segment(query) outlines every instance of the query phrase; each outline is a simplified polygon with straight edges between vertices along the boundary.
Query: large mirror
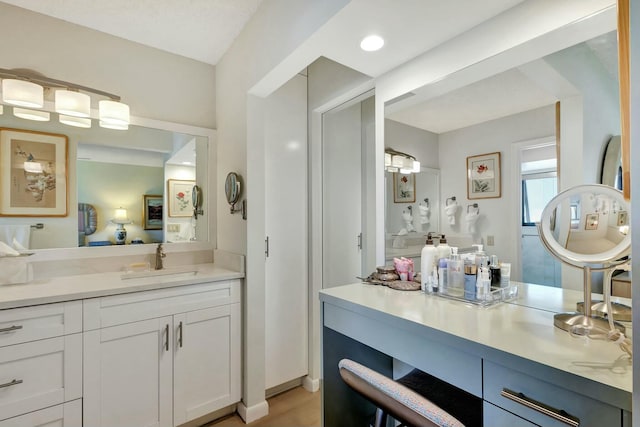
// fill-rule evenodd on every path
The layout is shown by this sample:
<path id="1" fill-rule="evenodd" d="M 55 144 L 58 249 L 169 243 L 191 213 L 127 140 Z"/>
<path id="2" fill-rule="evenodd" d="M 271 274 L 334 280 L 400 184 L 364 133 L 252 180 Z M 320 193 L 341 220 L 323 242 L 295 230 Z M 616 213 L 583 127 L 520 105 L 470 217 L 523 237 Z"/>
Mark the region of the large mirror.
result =
<path id="1" fill-rule="evenodd" d="M 204 208 L 205 216 L 193 217 L 193 208 L 190 201 L 191 189 L 195 183 L 202 187 L 204 199 L 208 200 L 209 135 L 199 135 L 130 124 L 128 131 L 100 128 L 95 121 L 92 128 L 86 129 L 68 126 L 58 123 L 56 114 L 51 113 L 51 121 L 40 122 L 14 117 L 11 107 L 4 105 L 4 114 L 0 115 L 0 127 L 64 135 L 68 138 L 67 167 L 67 215 L 55 217 L 41 216 L 0 216 L 0 228 L 4 236 L 0 240 L 12 240 L 10 234 L 18 236 L 21 244 L 30 249 L 68 248 L 82 246 L 102 246 L 120 244 L 139 244 L 202 241 L 209 241 L 208 208 Z M 126 237 L 118 243 L 116 229 L 126 229 Z"/>
<path id="2" fill-rule="evenodd" d="M 444 201 L 455 196 L 460 207 L 452 221 L 440 221 L 439 232 L 446 234 L 451 246 L 467 247 L 474 243 L 484 244 L 486 253 L 497 255 L 500 261 L 512 262 L 512 279 L 563 287 L 564 270 L 550 260 L 539 240 L 535 225 L 546 203 L 562 189 L 584 183 L 600 183 L 603 158 L 608 141 L 620 132 L 615 12 L 605 11 L 590 29 L 590 18 L 578 23 L 579 29 L 562 28 L 562 36 L 551 35 L 533 47 L 516 47 L 510 52 L 490 58 L 387 101 L 385 105 L 385 146 L 389 145 L 389 129 L 403 128 L 424 134 L 423 141 L 403 146 L 401 151 L 412 153 L 422 161 L 432 161 L 428 166 L 440 170 L 439 215 L 444 215 Z M 502 190 L 497 198 L 469 193 L 466 158 L 499 152 Z M 479 216 L 472 229 L 465 220 L 466 207 L 477 205 Z M 525 271 L 532 271 L 539 275 L 527 279 Z M 532 51 L 545 53 L 536 59 Z M 386 239 L 387 249 L 394 240 Z"/>

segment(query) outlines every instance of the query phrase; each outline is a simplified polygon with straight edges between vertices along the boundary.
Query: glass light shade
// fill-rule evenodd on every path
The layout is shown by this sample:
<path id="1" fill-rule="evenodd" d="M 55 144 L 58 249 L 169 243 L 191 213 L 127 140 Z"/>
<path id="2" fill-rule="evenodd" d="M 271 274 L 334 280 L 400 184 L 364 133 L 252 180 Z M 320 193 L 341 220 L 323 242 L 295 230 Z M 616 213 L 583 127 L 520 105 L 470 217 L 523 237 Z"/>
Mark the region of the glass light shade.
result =
<path id="1" fill-rule="evenodd" d="M 99 123 L 100 127 L 111 129 L 120 130 L 128 130 L 128 125 L 121 125 L 108 123 L 101 121 Z"/>
<path id="2" fill-rule="evenodd" d="M 11 79 L 4 79 L 2 82 L 2 100 L 6 103 L 23 107 L 38 108 L 42 108 L 44 104 L 44 88 L 37 84 L 23 80 Z"/>
<path id="3" fill-rule="evenodd" d="M 36 162 L 27 161 L 25 162 L 24 163 L 24 169 L 26 172 L 35 173 L 43 173 L 42 163 Z"/>
<path id="4" fill-rule="evenodd" d="M 393 155 L 392 158 L 392 166 L 398 168 L 402 168 L 404 165 L 404 157 L 399 155 Z"/>
<path id="5" fill-rule="evenodd" d="M 385 167 L 387 167 L 391 166 L 392 161 L 391 160 L 392 157 L 390 153 L 385 153 Z"/>
<path id="6" fill-rule="evenodd" d="M 14 107 L 13 112 L 14 116 L 24 119 L 38 121 L 50 121 L 50 113 L 45 111 L 30 110 L 22 108 Z"/>
<path id="7" fill-rule="evenodd" d="M 413 162 L 413 167 L 412 171 L 415 173 L 417 173 L 421 172 L 421 165 L 419 161 L 415 160 Z"/>
<path id="8" fill-rule="evenodd" d="M 400 170 L 396 167 L 390 166 L 385 169 L 389 172 L 394 173 L 398 172 Z"/>
<path id="9" fill-rule="evenodd" d="M 85 128 L 91 128 L 91 118 L 86 118 L 76 117 L 60 114 L 59 119 L 60 123 L 76 127 Z"/>
<path id="10" fill-rule="evenodd" d="M 99 103 L 99 118 L 102 127 L 117 126 L 127 126 L 130 122 L 130 117 L 129 106 L 119 102 L 107 100 L 101 100 Z M 109 127 L 110 128 L 121 129 L 116 127 Z"/>
<path id="11" fill-rule="evenodd" d="M 3 105 L 0 104 L 0 115 L 4 114 L 3 113 Z"/>
<path id="12" fill-rule="evenodd" d="M 410 170 L 414 169 L 413 168 L 413 159 L 407 157 L 403 159 L 403 164 L 402 168 Z"/>
<path id="13" fill-rule="evenodd" d="M 90 97 L 83 93 L 66 90 L 55 90 L 55 111 L 61 114 L 76 117 L 90 117 Z"/>
<path id="14" fill-rule="evenodd" d="M 401 174 L 405 174 L 407 175 L 412 173 L 414 171 L 411 169 L 401 168 L 400 171 Z"/>

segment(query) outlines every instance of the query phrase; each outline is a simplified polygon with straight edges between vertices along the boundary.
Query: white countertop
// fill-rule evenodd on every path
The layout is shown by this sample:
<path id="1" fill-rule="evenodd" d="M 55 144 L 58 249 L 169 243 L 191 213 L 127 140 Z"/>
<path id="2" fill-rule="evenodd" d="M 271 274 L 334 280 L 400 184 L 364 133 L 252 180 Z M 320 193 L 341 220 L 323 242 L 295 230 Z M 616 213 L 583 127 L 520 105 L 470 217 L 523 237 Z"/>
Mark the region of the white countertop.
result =
<path id="1" fill-rule="evenodd" d="M 494 349 L 592 380 L 631 393 L 632 389 L 632 367 L 625 353 L 615 344 L 583 337 L 573 338 L 566 332 L 553 326 L 554 312 L 575 311 L 575 303 L 582 300 L 582 292 L 535 285 L 519 284 L 519 297 L 514 303 L 502 303 L 487 309 L 415 291 L 411 292 L 393 290 L 388 287 L 359 283 L 326 289 L 320 292 L 321 301 L 382 319 L 390 315 L 394 318 L 433 329 Z"/>
<path id="2" fill-rule="evenodd" d="M 196 270 L 195 274 L 188 275 L 183 272 L 185 267 L 175 270 L 176 274 L 170 274 L 171 268 L 166 269 L 167 275 L 122 279 L 123 272 L 110 272 L 59 277 L 49 279 L 35 280 L 26 284 L 6 285 L 0 286 L 0 309 L 12 308 L 33 305 L 89 298 L 118 294 L 217 281 L 242 278 L 242 273 L 217 266 L 213 263 L 188 266 Z"/>

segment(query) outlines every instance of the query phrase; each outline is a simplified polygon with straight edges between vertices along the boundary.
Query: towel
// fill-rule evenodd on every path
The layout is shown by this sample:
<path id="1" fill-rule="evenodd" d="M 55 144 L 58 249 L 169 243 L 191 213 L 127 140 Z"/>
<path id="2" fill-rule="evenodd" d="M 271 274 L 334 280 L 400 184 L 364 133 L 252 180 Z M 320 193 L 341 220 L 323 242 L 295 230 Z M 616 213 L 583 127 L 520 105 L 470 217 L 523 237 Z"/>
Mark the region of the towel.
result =
<path id="1" fill-rule="evenodd" d="M 467 223 L 469 233 L 474 234 L 476 231 L 476 224 L 479 217 L 479 213 L 477 212 L 469 212 L 468 214 L 467 212 L 465 219 Z"/>
<path id="2" fill-rule="evenodd" d="M 30 225 L 0 225 L 0 240 L 8 244 L 13 244 L 14 238 L 23 248 L 28 249 L 30 248 L 30 237 L 31 229 Z"/>
<path id="3" fill-rule="evenodd" d="M 456 220 L 455 215 L 458 208 L 458 206 L 457 202 L 453 202 L 448 205 L 445 206 L 445 212 L 448 218 L 449 222 L 450 225 L 454 225 L 456 224 Z"/>
<path id="4" fill-rule="evenodd" d="M 1 241 L 0 242 L 0 257 L 13 257 L 18 256 L 21 254 L 19 252 L 11 247 L 5 243 Z"/>
<path id="5" fill-rule="evenodd" d="M 429 216 L 430 208 L 426 206 L 420 205 L 419 206 L 419 210 L 420 220 L 421 224 L 429 224 L 430 220 L 429 221 Z"/>

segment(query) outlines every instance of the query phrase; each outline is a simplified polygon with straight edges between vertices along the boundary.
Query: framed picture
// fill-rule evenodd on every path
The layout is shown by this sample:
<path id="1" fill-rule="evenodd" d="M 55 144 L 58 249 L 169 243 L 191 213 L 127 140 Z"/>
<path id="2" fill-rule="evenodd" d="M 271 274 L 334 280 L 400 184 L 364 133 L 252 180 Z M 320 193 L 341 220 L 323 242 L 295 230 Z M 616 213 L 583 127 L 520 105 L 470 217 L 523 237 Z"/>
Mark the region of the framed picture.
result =
<path id="1" fill-rule="evenodd" d="M 143 195 L 143 228 L 146 230 L 161 230 L 163 227 L 163 195 Z"/>
<path id="2" fill-rule="evenodd" d="M 585 223 L 585 230 L 596 230 L 598 229 L 599 219 L 599 214 L 597 213 L 592 213 L 590 214 L 586 214 Z"/>
<path id="3" fill-rule="evenodd" d="M 416 198 L 415 193 L 415 174 L 409 174 L 393 173 L 393 185 L 394 203 L 411 203 L 415 202 Z"/>
<path id="4" fill-rule="evenodd" d="M 41 217 L 62 217 L 68 215 L 68 185 L 67 181 L 68 147 L 68 138 L 64 135 L 8 128 L 0 128 L 0 216 L 28 217 L 32 216 Z"/>
<path id="5" fill-rule="evenodd" d="M 480 155 L 467 157 L 467 198 L 471 200 L 476 199 L 493 198 L 497 198 L 501 197 L 501 171 L 500 152 L 496 152 Z"/>
<path id="6" fill-rule="evenodd" d="M 193 215 L 193 208 L 191 199 L 193 186 L 195 185 L 195 181 L 189 180 L 178 180 L 168 179 L 168 217 L 189 217 Z"/>

